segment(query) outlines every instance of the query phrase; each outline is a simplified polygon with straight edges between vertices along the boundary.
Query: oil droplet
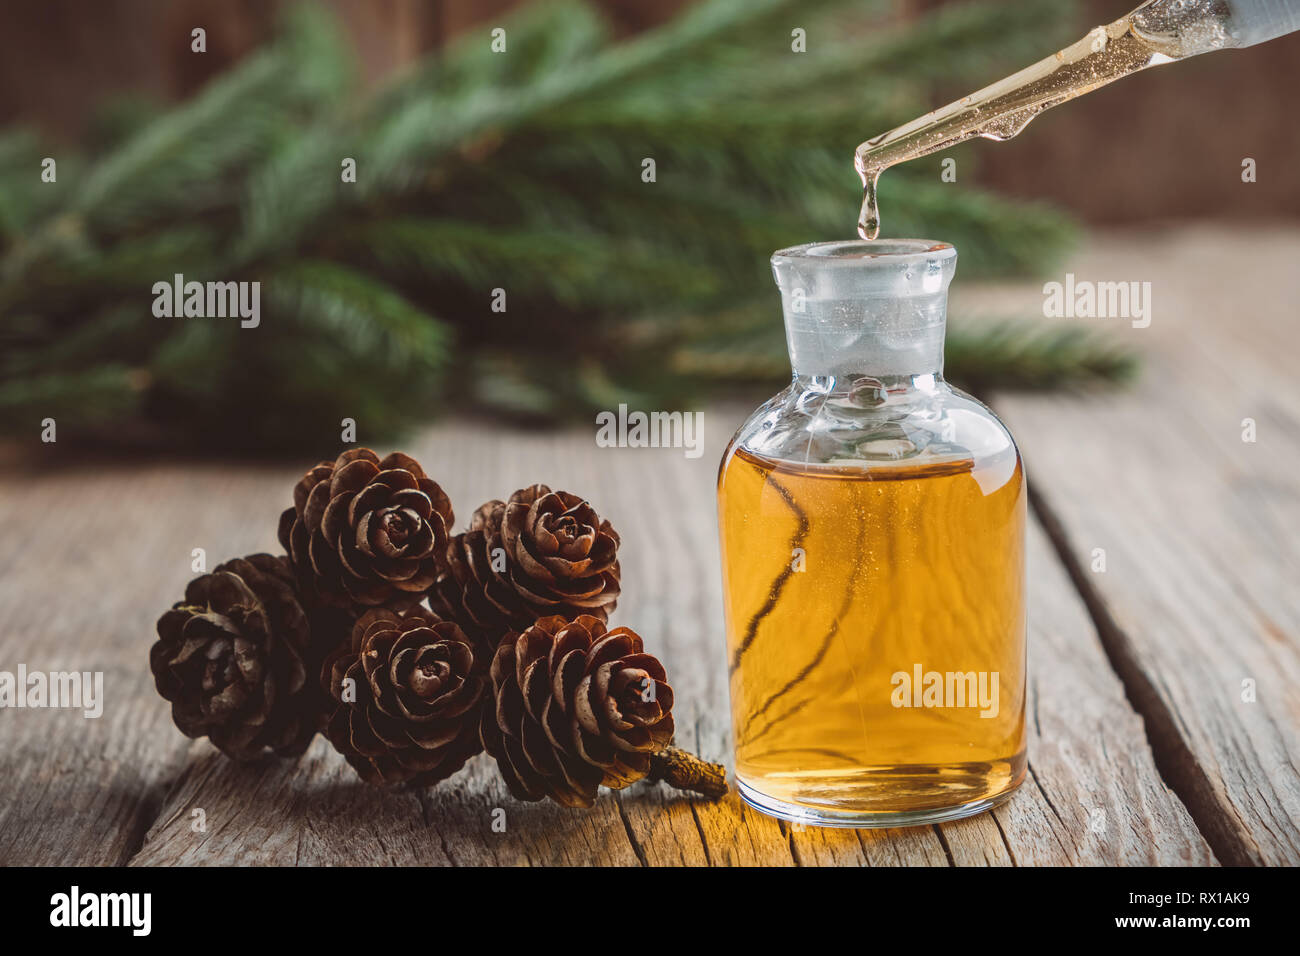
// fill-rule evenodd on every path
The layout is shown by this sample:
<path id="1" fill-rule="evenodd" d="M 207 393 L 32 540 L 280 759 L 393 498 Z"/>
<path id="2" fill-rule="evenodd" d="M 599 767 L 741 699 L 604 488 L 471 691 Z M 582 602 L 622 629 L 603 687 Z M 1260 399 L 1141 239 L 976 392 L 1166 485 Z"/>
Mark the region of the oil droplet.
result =
<path id="1" fill-rule="evenodd" d="M 864 189 L 864 194 L 858 222 L 858 232 L 860 237 L 865 240 L 873 240 L 878 237 L 880 228 L 877 193 L 877 187 L 880 170 L 867 170 L 862 173 Z"/>

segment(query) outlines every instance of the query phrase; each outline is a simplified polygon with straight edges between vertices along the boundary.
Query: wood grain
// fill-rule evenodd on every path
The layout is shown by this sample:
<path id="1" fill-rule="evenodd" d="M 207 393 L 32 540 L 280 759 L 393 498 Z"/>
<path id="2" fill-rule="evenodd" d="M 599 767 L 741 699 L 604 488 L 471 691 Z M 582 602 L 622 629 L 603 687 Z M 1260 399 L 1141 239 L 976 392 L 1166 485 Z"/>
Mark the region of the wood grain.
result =
<path id="1" fill-rule="evenodd" d="M 1296 762 L 1300 708 L 1300 608 L 1295 595 L 1300 573 L 1300 417 L 1300 388 L 1294 374 L 1295 304 L 1300 294 L 1300 241 L 1293 232 L 1225 234 L 1206 230 L 1098 243 L 1077 268 L 1080 278 L 1150 280 L 1155 307 L 1150 328 L 1116 330 L 1147 355 L 1146 375 L 1132 392 L 1080 401 L 1062 397 L 1007 398 L 1000 404 L 1022 447 L 1042 512 L 1098 621 L 1109 657 L 1146 724 L 1164 777 L 1177 789 L 1223 863 L 1300 863 L 1300 774 Z M 1256 420 L 1257 442 L 1242 441 L 1245 418 Z M 1095 570 L 1099 548 L 1105 553 L 1105 571 Z M 1112 756 L 1118 745 L 1103 739 Z"/>
<path id="2" fill-rule="evenodd" d="M 103 671 L 105 704 L 102 717 L 93 720 L 69 710 L 1 710 L 0 720 L 0 862 L 8 865 L 66 863 L 115 864 L 130 858 L 157 812 L 169 780 L 183 768 L 189 742 L 172 728 L 167 706 L 154 692 L 146 659 L 157 615 L 179 597 L 191 573 L 192 549 L 199 546 L 220 557 L 270 545 L 263 526 L 233 519 L 241 496 L 260 482 L 258 472 L 205 467 L 39 469 L 35 478 L 29 467 L 0 476 L 0 593 L 0 669 Z M 230 510 L 201 508 L 206 500 L 229 501 Z"/>
<path id="3" fill-rule="evenodd" d="M 858 832 L 789 827 L 744 807 L 734 795 L 715 803 L 684 797 L 658 785 L 643 785 L 602 799 L 591 813 L 515 803 L 505 794 L 487 757 L 475 760 L 465 774 L 428 793 L 375 794 L 353 780 L 350 769 L 319 740 L 297 767 L 275 762 L 243 769 L 202 751 L 167 800 L 135 864 L 189 863 L 754 865 L 1206 862 L 1212 859 L 1189 819 L 1156 777 L 1140 728 L 1106 662 L 1084 609 L 1039 531 L 1032 537 L 1034 647 L 1044 651 L 1033 696 L 1047 739 L 1034 732 L 1034 779 L 998 814 L 940 828 Z M 680 742 L 711 759 L 731 759 L 713 497 L 714 463 L 738 419 L 735 412 L 719 410 L 707 416 L 708 453 L 694 461 L 673 450 L 597 450 L 585 429 L 546 435 L 446 425 L 408 447 L 434 470 L 443 461 L 449 490 L 465 518 L 480 497 L 499 496 L 537 479 L 587 495 L 620 528 L 625 587 L 616 618 L 633 625 L 666 662 L 676 690 Z M 250 497 L 249 513 L 273 511 L 284 481 Z M 1112 736 L 1118 761 L 1093 745 L 1102 724 Z M 1106 808 L 1109 826 L 1095 834 L 1087 826 L 1093 808 Z M 192 810 L 205 809 L 208 832 L 194 832 Z M 493 811 L 504 810 L 505 833 L 493 831 Z"/>
<path id="4" fill-rule="evenodd" d="M 712 804 L 647 784 L 602 797 L 591 813 L 509 799 L 486 757 L 433 791 L 385 793 L 367 789 L 321 739 L 298 761 L 237 766 L 178 733 L 151 685 L 146 660 L 156 618 L 191 578 L 191 548 L 206 548 L 209 566 L 234 555 L 275 548 L 273 528 L 301 467 L 145 463 L 87 468 L 5 465 L 0 488 L 0 668 L 104 670 L 108 705 L 98 722 L 59 711 L 0 710 L 0 863 L 580 865 L 1085 865 L 1295 861 L 1296 617 L 1296 394 L 1287 372 L 1287 333 L 1277 311 L 1234 315 L 1236 325 L 1184 320 L 1214 294 L 1179 308 L 1174 278 L 1166 278 L 1150 340 L 1150 378 L 1133 393 L 1087 398 L 1003 396 L 1001 402 L 1027 456 L 1031 486 L 1055 527 L 1030 526 L 1030 777 L 1012 801 L 981 817 L 935 827 L 879 832 L 789 827 L 744 807 L 733 795 Z M 445 484 L 463 525 L 477 503 L 538 480 L 587 495 L 620 530 L 625 588 L 615 619 L 635 627 L 666 664 L 676 691 L 679 742 L 709 758 L 731 761 L 713 487 L 718 456 L 741 414 L 733 407 L 706 413 L 704 455 L 693 460 L 674 449 L 598 449 L 591 427 L 546 434 L 465 421 L 440 425 L 403 446 Z M 1082 262 L 1123 272 L 1135 250 L 1121 248 Z M 1238 422 L 1250 414 L 1261 424 L 1258 444 L 1241 446 Z M 1278 281 L 1279 261 L 1265 257 L 1246 282 Z M 1106 574 L 1080 572 L 1095 546 L 1107 548 Z M 1169 269 L 1213 245 L 1207 239 L 1169 255 Z M 1241 678 L 1256 680 L 1257 702 L 1240 702 Z M 1014 291 L 1022 306 L 1038 293 Z"/>

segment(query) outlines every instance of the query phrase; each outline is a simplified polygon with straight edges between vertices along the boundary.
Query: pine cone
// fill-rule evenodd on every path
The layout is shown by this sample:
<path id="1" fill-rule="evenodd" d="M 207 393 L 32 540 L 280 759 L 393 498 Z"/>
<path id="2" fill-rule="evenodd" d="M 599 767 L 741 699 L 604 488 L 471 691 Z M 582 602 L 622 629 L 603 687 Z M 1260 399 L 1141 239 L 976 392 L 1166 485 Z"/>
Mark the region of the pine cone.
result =
<path id="1" fill-rule="evenodd" d="M 354 624 L 350 644 L 336 651 L 324 663 L 321 680 L 335 707 L 324 733 L 367 783 L 393 785 L 409 782 L 427 786 L 452 775 L 481 750 L 477 725 L 486 685 L 469 641 L 456 624 L 444 621 L 418 606 L 403 616 L 386 609 L 369 610 Z"/>
<path id="2" fill-rule="evenodd" d="M 600 785 L 621 789 L 651 773 L 651 759 L 668 745 L 673 735 L 672 692 L 660 661 L 643 651 L 641 638 L 626 627 L 607 632 L 602 620 L 585 614 L 570 622 L 556 616 L 543 618 L 520 633 L 504 636 L 489 667 L 495 703 L 484 708 L 480 729 L 483 747 L 494 757 L 511 793 L 520 800 L 535 801 L 548 797 L 569 807 L 591 807 Z"/>
<path id="3" fill-rule="evenodd" d="M 515 492 L 508 502 L 490 501 L 474 512 L 469 531 L 455 536 L 447 549 L 447 569 L 441 573 L 429 600 L 436 610 L 454 620 L 479 641 L 480 649 L 490 656 L 506 631 L 526 629 L 541 617 L 555 615 L 570 618 L 586 614 L 604 623 L 615 607 L 620 592 L 619 537 L 608 521 L 602 520 L 588 502 L 578 496 L 539 484 Z"/>
<path id="4" fill-rule="evenodd" d="M 294 489 L 294 506 L 280 516 L 279 537 L 302 581 L 304 592 L 325 605 L 360 611 L 380 605 L 403 609 L 417 604 L 434 583 L 444 560 L 453 514 L 451 503 L 439 485 L 427 477 L 417 461 L 398 452 L 381 459 L 365 448 L 345 451 L 332 463 L 322 462 L 309 471 Z"/>
<path id="5" fill-rule="evenodd" d="M 184 600 L 162 615 L 157 624 L 159 639 L 151 648 L 150 662 L 159 694 L 172 703 L 172 716 L 177 727 L 189 737 L 208 736 L 214 745 L 234 759 L 253 759 L 267 748 L 284 757 L 301 754 L 324 721 L 324 701 L 314 680 L 307 680 L 308 667 L 319 664 L 320 656 L 312 660 L 313 643 L 307 617 L 296 595 L 294 574 L 285 558 L 255 554 L 225 563 L 188 583 Z"/>

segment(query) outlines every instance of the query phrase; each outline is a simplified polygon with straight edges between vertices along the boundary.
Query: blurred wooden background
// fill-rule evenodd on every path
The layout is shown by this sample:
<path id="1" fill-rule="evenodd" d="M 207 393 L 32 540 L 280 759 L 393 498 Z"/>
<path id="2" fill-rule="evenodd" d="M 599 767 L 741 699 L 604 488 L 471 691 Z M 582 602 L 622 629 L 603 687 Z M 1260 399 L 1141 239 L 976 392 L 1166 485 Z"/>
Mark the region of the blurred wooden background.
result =
<path id="1" fill-rule="evenodd" d="M 1129 79 L 1043 117 L 1019 139 L 1015 150 L 979 150 L 976 180 L 1010 195 L 1052 200 L 1090 222 L 1118 223 L 1177 218 L 1273 219 L 1300 216 L 1300 178 L 1293 170 L 1300 153 L 1300 131 L 1289 96 L 1300 87 L 1300 34 L 1252 49 L 1205 56 Z M 0 123 L 31 121 L 56 137 L 76 136 L 99 98 L 112 92 L 143 91 L 167 99 L 186 96 L 260 42 L 270 32 L 278 8 L 291 0 L 44 0 L 40 3 L 11 3 L 0 6 Z M 336 9 L 355 43 L 367 82 L 373 83 L 465 30 L 492 23 L 522 0 L 316 0 Z M 668 18 L 690 0 L 595 0 L 619 33 L 632 33 Z M 1092 27 L 1121 17 L 1138 0 L 1084 0 L 1081 21 L 1044 40 L 1043 56 Z M 1240 181 L 1242 158 L 1252 157 L 1271 188 L 1258 191 Z M 964 0 L 895 0 L 900 16 Z M 189 31 L 202 25 L 208 32 L 207 56 L 189 54 Z M 935 90 L 935 106 L 969 90 Z M 1028 64 L 1008 61 L 1007 73 Z M 862 139 L 882 131 L 864 128 Z"/>

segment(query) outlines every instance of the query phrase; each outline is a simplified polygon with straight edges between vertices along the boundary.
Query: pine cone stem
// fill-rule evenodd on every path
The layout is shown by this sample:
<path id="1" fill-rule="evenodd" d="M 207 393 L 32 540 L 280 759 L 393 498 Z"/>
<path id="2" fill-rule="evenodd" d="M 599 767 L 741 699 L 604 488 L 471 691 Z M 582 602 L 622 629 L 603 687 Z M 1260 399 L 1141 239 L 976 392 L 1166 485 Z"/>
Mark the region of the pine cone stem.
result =
<path id="1" fill-rule="evenodd" d="M 688 751 L 669 745 L 651 757 L 648 779 L 661 780 L 678 789 L 698 793 L 711 798 L 717 798 L 727 794 L 726 770 L 723 765 L 706 761 Z"/>

